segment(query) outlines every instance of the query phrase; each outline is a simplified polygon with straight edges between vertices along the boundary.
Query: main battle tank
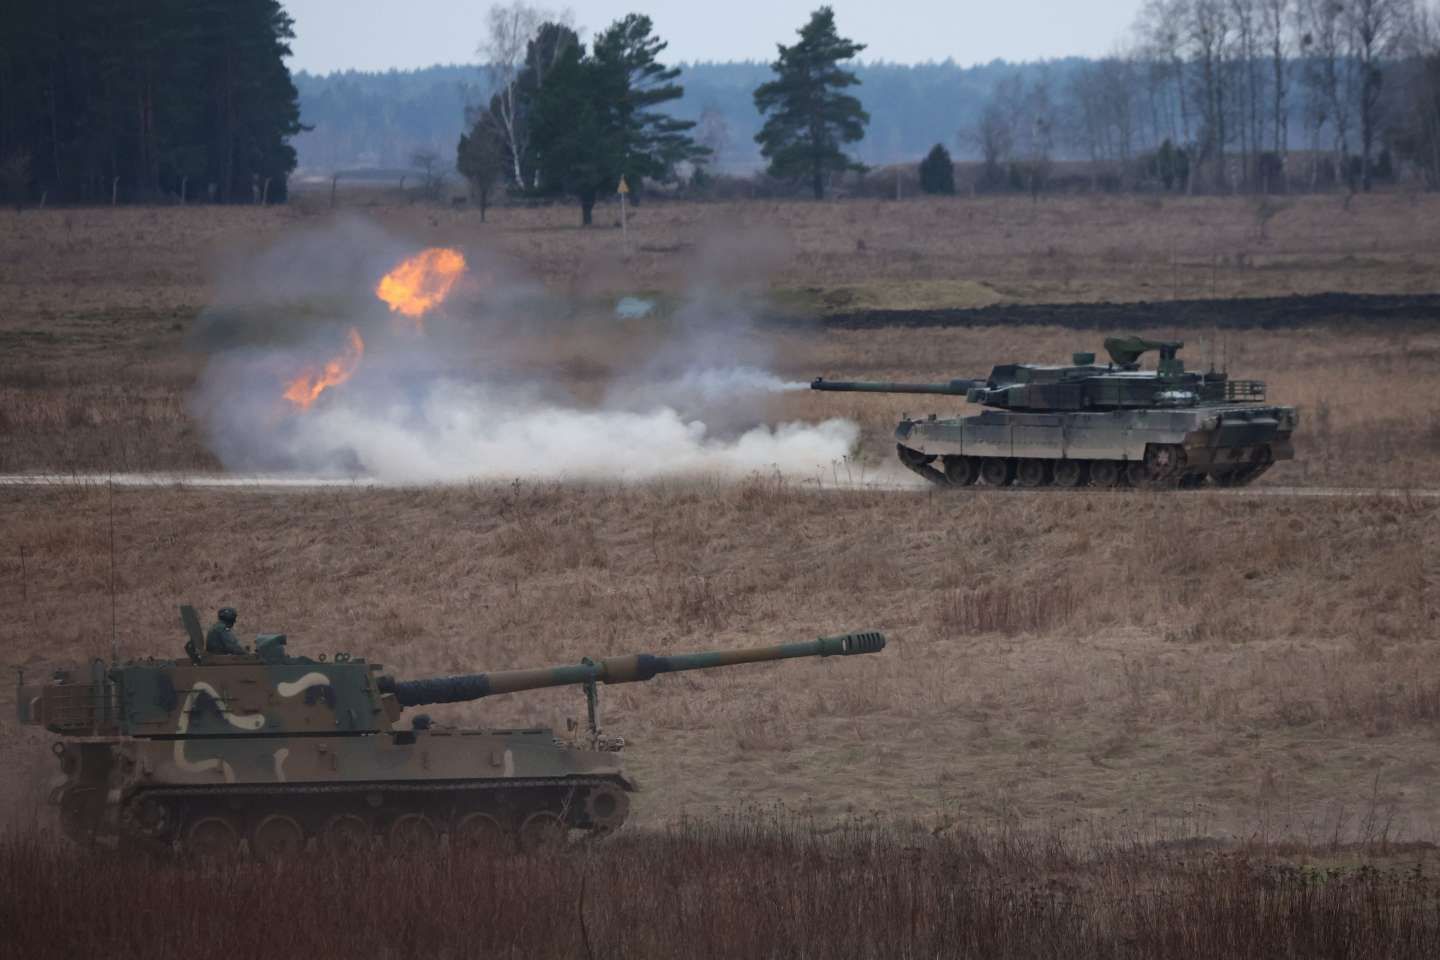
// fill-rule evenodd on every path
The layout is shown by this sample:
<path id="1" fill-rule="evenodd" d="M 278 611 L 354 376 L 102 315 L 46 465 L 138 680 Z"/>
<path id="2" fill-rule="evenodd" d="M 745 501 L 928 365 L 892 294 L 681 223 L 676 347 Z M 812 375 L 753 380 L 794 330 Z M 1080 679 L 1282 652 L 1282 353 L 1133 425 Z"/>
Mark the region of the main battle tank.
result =
<path id="1" fill-rule="evenodd" d="M 905 415 L 895 430 L 899 459 L 906 467 L 936 484 L 1040 487 L 1133 486 L 1156 488 L 1249 484 L 1279 460 L 1294 459 L 1291 435 L 1299 420 L 1294 407 L 1266 403 L 1263 381 L 1230 379 L 1223 371 L 1187 372 L 1177 354 L 1184 342 L 1112 336 L 1103 342 L 1111 362 L 1097 365 L 1093 353 L 1075 353 L 1072 365 L 1006 364 L 995 366 L 987 379 L 957 379 L 941 383 L 839 382 L 818 378 L 810 384 L 815 390 L 953 395 L 990 409 L 969 417 L 912 419 Z M 1152 349 L 1160 354 L 1157 370 L 1141 370 L 1139 359 Z"/>
<path id="2" fill-rule="evenodd" d="M 188 849 L 210 857 L 234 856 L 244 840 L 258 859 L 271 860 L 301 852 L 313 837 L 323 851 L 367 846 L 377 836 L 399 850 L 432 848 L 447 834 L 452 846 L 531 847 L 565 838 L 571 830 L 609 832 L 624 823 L 635 786 L 622 769 L 623 739 L 601 733 L 596 685 L 649 680 L 659 674 L 792 658 L 875 653 L 886 645 L 881 633 L 862 632 L 774 646 L 669 656 L 629 655 L 563 666 L 414 680 L 395 680 L 375 664 L 341 653 L 328 660 L 287 655 L 284 635 L 259 636 L 252 654 L 207 655 L 195 610 L 181 607 L 190 661 L 140 660 L 105 664 L 97 659 L 80 677 L 60 671 L 45 685 L 20 686 L 17 699 L 21 722 L 42 725 L 63 738 L 52 745 L 66 778 L 51 794 L 67 834 L 78 840 Z M 588 725 L 572 724 L 568 739 L 548 729 L 455 729 L 417 715 L 409 726 L 399 724 L 402 709 L 565 685 L 580 685 L 588 695 Z"/>

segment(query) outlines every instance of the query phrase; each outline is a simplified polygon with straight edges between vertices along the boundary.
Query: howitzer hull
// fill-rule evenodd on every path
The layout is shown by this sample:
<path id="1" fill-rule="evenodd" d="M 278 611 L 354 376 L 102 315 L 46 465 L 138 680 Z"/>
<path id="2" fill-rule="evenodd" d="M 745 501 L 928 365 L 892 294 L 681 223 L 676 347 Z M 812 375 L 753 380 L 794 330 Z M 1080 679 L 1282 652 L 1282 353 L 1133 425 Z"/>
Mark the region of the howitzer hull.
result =
<path id="1" fill-rule="evenodd" d="M 1294 408 L 1276 405 L 1233 404 L 1164 409 L 1039 413 L 988 410 L 966 418 L 903 419 L 894 431 L 901 464 L 934 483 L 945 486 L 989 485 L 1034 487 L 1135 486 L 1160 489 L 1194 487 L 1209 482 L 1224 486 L 1249 484 L 1277 462 L 1294 458 L 1291 436 L 1296 420 Z"/>
<path id="2" fill-rule="evenodd" d="M 60 759 L 76 772 L 53 796 L 66 834 L 77 841 L 194 849 L 208 855 L 239 855 L 243 841 L 258 859 L 275 859 L 314 843 L 323 851 L 382 842 L 401 851 L 438 845 L 445 837 L 452 845 L 482 843 L 493 848 L 526 847 L 563 837 L 570 830 L 606 833 L 623 825 L 634 785 L 624 774 L 620 753 L 567 744 L 547 729 L 478 731 L 430 729 L 332 738 L 261 737 L 223 740 L 119 739 L 66 745 Z"/>
<path id="3" fill-rule="evenodd" d="M 606 833 L 624 824 L 634 784 L 622 772 L 623 739 L 601 733 L 597 685 L 646 681 L 662 674 L 799 658 L 878 653 L 886 644 L 879 632 L 860 632 L 780 645 L 668 655 L 633 654 L 561 666 L 404 681 L 383 674 L 379 666 L 343 653 L 316 659 L 286 655 L 283 634 L 259 636 L 254 654 L 200 654 L 196 616 L 186 607 L 181 618 L 191 635 L 189 662 L 148 659 L 110 665 L 95 660 L 85 672 L 57 671 L 48 684 L 28 687 L 20 675 L 15 699 L 21 722 L 44 726 L 63 738 L 53 746 L 66 780 L 51 795 L 67 834 L 78 840 L 185 850 L 224 859 L 246 850 L 260 860 L 280 860 L 311 848 L 338 851 L 383 841 L 396 853 L 430 849 L 442 843 L 497 851 L 562 842 L 573 832 Z M 451 728 L 417 714 L 408 729 L 398 725 L 405 706 L 466 701 L 567 684 L 585 687 L 589 722 L 566 739 L 548 729 L 496 730 Z"/>

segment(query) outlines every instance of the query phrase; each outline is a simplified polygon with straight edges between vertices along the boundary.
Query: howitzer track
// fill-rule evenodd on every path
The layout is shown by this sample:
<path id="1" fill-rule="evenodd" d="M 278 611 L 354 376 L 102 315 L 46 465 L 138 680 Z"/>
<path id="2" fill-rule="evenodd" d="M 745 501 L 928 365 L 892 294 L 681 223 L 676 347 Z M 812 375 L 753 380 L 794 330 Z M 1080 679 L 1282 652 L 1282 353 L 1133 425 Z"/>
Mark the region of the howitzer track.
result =
<path id="1" fill-rule="evenodd" d="M 322 850 L 360 847 L 381 839 L 398 851 L 431 849 L 446 835 L 453 842 L 476 842 L 477 826 L 490 846 L 527 849 L 560 841 L 571 828 L 599 836 L 619 828 L 629 811 L 623 794 L 630 789 L 622 779 L 610 777 L 561 777 L 430 782 L 426 783 L 373 781 L 350 783 L 232 784 L 141 788 L 128 799 L 122 813 L 121 840 L 184 850 L 206 856 L 232 856 L 243 837 L 259 860 L 300 853 L 313 838 Z"/>

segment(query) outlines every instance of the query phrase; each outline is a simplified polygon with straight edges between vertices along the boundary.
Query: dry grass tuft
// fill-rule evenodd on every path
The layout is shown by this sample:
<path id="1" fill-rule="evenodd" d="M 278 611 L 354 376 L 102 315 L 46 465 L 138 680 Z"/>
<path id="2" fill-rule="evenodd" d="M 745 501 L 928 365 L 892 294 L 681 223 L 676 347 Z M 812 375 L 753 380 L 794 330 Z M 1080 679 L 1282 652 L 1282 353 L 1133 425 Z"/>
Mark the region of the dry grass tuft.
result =
<path id="1" fill-rule="evenodd" d="M 57 848 L 37 838 L 0 837 L 0 923 L 15 954 L 31 957 L 188 955 L 224 942 L 227 956 L 242 960 L 286 955 L 326 958 L 355 956 L 694 957 L 775 956 L 865 958 L 905 956 L 1109 957 L 1127 955 L 1213 960 L 1262 956 L 1429 958 L 1440 950 L 1432 850 L 1415 849 L 1313 864 L 1312 854 L 1252 846 L 1234 855 L 1217 854 L 1189 838 L 1157 844 L 949 828 L 943 834 L 860 821 L 821 834 L 769 815 L 761 819 L 687 824 L 668 832 L 625 837 L 580 851 L 508 859 L 389 855 L 333 861 L 322 859 L 271 869 L 244 863 L 207 868 L 163 861 L 128 861 L 107 853 Z M 280 922 L 256 922 L 256 911 L 283 902 Z"/>

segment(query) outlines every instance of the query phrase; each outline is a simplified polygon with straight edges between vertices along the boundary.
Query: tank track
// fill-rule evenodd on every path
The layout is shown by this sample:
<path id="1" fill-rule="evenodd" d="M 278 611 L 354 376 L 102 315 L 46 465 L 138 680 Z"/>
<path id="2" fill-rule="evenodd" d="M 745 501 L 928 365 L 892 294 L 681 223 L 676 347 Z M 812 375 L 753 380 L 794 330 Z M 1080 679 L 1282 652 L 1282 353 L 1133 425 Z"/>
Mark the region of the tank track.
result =
<path id="1" fill-rule="evenodd" d="M 1020 464 L 1038 462 L 1031 458 L 1009 458 L 1004 483 L 993 483 L 981 476 L 978 482 L 988 487 L 1044 488 L 1051 487 L 1078 489 L 1086 488 L 1195 489 L 1212 482 L 1217 487 L 1234 488 L 1248 485 L 1270 469 L 1274 461 L 1246 465 L 1230 473 L 1211 476 L 1204 473 L 1173 472 L 1161 475 L 1149 472 L 1143 463 L 1118 461 L 1070 461 L 1081 464 L 1081 482 L 1073 484 L 1053 483 L 1049 478 L 1055 461 L 1041 460 L 1043 481 L 1033 484 L 1015 481 Z M 902 465 L 934 485 L 947 488 L 973 486 L 978 480 L 973 475 L 964 482 L 956 482 L 948 475 L 950 470 L 941 470 L 933 465 L 937 459 L 945 462 L 937 455 L 922 453 L 897 443 L 897 456 Z M 1113 483 L 1091 483 L 1092 468 L 1095 463 L 1107 464 L 1113 472 Z"/>

